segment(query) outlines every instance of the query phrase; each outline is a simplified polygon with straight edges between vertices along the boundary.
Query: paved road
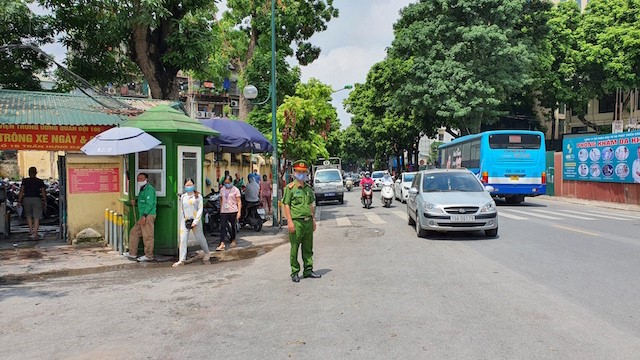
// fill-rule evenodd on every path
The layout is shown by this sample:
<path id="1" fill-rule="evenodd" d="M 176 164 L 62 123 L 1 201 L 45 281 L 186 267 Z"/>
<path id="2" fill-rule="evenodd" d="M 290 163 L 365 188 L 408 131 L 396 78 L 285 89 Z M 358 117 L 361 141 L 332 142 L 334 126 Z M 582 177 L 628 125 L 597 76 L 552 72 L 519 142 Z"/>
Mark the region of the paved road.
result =
<path id="1" fill-rule="evenodd" d="M 63 278 L 0 288 L 0 352 L 3 358 L 38 359 L 44 358 L 221 359 L 448 359 L 638 359 L 640 352 L 640 214 L 533 199 L 520 206 L 499 206 L 500 237 L 488 240 L 480 233 L 420 239 L 406 222 L 405 206 L 396 202 L 391 209 L 382 208 L 377 198 L 371 210 L 361 209 L 356 192 L 348 193 L 345 205 L 324 205 L 319 208 L 320 222 L 316 235 L 315 262 L 322 279 L 305 279 L 297 285 L 288 280 L 288 246 L 282 246 L 258 258 L 214 265 L 191 265 L 179 269 L 153 268 Z"/>

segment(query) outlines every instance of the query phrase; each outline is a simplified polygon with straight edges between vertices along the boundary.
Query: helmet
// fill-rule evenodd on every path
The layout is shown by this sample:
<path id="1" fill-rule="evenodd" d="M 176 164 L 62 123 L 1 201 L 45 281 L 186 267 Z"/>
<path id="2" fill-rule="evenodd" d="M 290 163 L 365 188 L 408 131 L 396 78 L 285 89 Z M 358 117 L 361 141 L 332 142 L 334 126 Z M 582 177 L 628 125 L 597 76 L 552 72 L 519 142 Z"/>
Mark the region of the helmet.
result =
<path id="1" fill-rule="evenodd" d="M 210 186 L 211 184 L 211 180 L 208 178 L 206 178 L 205 182 L 207 186 Z"/>
<path id="2" fill-rule="evenodd" d="M 366 171 L 365 174 L 366 177 L 369 177 L 370 176 L 370 172 L 368 171 Z"/>

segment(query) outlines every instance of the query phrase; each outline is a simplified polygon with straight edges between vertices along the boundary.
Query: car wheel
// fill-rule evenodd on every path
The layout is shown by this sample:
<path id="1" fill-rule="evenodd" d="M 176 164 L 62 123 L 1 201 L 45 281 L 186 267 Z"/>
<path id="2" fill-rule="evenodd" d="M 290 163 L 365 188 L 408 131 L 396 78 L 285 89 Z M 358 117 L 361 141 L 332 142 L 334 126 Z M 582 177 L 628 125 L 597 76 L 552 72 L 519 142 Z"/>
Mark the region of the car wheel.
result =
<path id="1" fill-rule="evenodd" d="M 496 229 L 485 230 L 485 235 L 486 237 L 495 238 L 497 236 L 498 232 L 498 228 L 494 228 Z"/>
<path id="2" fill-rule="evenodd" d="M 339 201 L 340 204 L 344 204 L 344 199 L 342 196 Z"/>
<path id="3" fill-rule="evenodd" d="M 407 208 L 407 213 L 408 225 L 413 226 L 417 225 L 416 224 L 415 220 L 411 217 L 409 210 Z"/>
<path id="4" fill-rule="evenodd" d="M 428 231 L 422 228 L 420 222 L 419 216 L 416 212 L 416 231 L 417 235 L 419 238 L 423 238 L 427 237 L 427 235 Z"/>

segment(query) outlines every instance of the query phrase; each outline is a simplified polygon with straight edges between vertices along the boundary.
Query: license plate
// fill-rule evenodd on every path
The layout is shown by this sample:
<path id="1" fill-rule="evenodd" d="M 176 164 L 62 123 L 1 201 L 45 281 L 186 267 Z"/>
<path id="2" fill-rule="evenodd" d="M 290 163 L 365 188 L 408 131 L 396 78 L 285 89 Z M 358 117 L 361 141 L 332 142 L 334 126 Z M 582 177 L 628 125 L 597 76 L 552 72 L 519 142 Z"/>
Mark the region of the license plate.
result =
<path id="1" fill-rule="evenodd" d="M 325 195 L 324 193 L 325 197 L 335 196 L 335 193 L 325 193 Z"/>
<path id="2" fill-rule="evenodd" d="M 519 180 L 519 176 L 511 176 L 510 179 L 515 181 Z"/>
<path id="3" fill-rule="evenodd" d="M 257 213 L 260 215 L 264 215 L 265 213 L 265 209 L 261 208 L 259 208 L 258 210 L 257 208 Z"/>
<path id="4" fill-rule="evenodd" d="M 475 221 L 475 216 L 473 215 L 452 215 L 451 217 L 451 221 L 454 222 L 468 222 Z"/>

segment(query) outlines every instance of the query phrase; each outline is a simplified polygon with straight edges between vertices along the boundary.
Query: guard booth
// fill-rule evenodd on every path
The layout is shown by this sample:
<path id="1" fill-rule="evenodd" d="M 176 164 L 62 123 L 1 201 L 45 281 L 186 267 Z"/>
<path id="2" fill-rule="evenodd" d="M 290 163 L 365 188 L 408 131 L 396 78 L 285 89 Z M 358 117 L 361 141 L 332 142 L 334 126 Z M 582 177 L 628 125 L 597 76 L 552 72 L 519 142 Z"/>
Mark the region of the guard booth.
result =
<path id="1" fill-rule="evenodd" d="M 157 215 L 155 223 L 155 238 L 154 253 L 162 255 L 178 255 L 179 228 L 178 223 L 179 219 L 178 204 L 179 198 L 183 191 L 184 179 L 191 178 L 195 180 L 197 192 L 203 193 L 203 158 L 205 138 L 209 136 L 217 136 L 218 132 L 203 125 L 198 121 L 167 105 L 160 105 L 124 122 L 123 126 L 140 128 L 161 141 L 160 145 L 148 151 L 132 154 L 125 157 L 125 190 L 120 200 L 123 206 L 125 221 L 125 239 L 128 243 L 128 231 L 136 223 L 138 216 L 129 202 L 139 194 L 136 178 L 140 171 L 149 174 L 148 182 L 156 189 L 157 201 Z M 139 249 L 143 248 L 142 240 Z"/>

